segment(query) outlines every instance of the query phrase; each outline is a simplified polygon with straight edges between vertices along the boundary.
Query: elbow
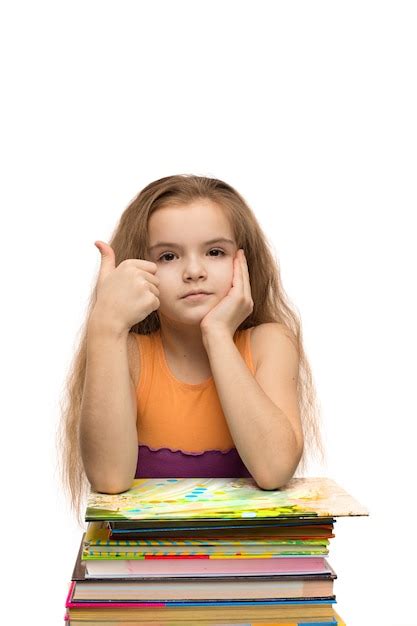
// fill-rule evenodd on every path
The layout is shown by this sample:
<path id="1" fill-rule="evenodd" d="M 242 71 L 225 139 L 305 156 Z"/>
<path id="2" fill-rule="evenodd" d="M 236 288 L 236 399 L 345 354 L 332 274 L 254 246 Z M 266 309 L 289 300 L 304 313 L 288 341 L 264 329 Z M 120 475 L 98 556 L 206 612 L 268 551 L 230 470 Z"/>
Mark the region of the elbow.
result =
<path id="1" fill-rule="evenodd" d="M 278 478 L 276 477 L 271 477 L 259 479 L 254 478 L 258 487 L 263 490 L 278 490 L 284 488 L 290 480 L 294 474 L 289 475 L 291 476 Z"/>
<path id="2" fill-rule="evenodd" d="M 86 471 L 86 476 L 90 484 L 91 491 L 98 493 L 113 495 L 123 493 L 131 489 L 134 483 L 136 471 L 136 464 L 135 461 L 131 468 L 122 468 L 122 470 L 114 464 L 113 466 L 101 467 L 99 470 L 96 466 L 93 471 Z"/>
<path id="3" fill-rule="evenodd" d="M 269 466 L 268 468 L 263 467 L 254 478 L 259 488 L 266 490 L 277 490 L 285 488 L 293 477 L 301 459 L 303 452 L 303 443 L 301 442 L 291 456 L 284 460 L 282 458 L 276 467 Z"/>
<path id="4" fill-rule="evenodd" d="M 101 493 L 110 495 L 114 495 L 122 493 L 127 491 L 131 488 L 133 484 L 133 480 L 127 482 L 121 482 L 113 481 L 97 483 L 91 483 L 91 490 L 97 493 Z"/>

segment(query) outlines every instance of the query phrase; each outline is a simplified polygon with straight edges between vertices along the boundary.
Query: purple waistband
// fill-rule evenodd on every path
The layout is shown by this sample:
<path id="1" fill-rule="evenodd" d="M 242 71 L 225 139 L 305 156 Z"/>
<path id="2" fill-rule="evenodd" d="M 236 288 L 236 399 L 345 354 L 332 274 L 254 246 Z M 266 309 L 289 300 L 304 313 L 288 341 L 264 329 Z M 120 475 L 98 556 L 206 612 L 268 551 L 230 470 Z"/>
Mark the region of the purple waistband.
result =
<path id="1" fill-rule="evenodd" d="M 235 447 L 226 452 L 211 450 L 200 453 L 186 453 L 180 450 L 173 451 L 168 448 L 162 448 L 155 450 L 145 445 L 138 445 L 138 460 L 135 478 L 189 478 L 252 477 L 239 455 Z"/>

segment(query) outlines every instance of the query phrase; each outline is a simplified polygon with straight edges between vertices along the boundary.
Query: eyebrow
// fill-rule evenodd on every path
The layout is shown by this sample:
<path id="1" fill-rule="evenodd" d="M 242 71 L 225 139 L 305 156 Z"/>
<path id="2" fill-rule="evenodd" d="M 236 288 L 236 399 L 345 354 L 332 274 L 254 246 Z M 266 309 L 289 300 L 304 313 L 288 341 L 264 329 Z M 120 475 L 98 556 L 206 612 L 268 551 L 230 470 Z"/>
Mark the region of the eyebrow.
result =
<path id="1" fill-rule="evenodd" d="M 148 248 L 149 252 L 150 252 L 158 248 L 165 247 L 178 248 L 182 248 L 182 246 L 171 242 L 158 242 L 152 246 Z M 210 240 L 203 243 L 203 245 L 208 245 L 216 243 L 229 243 L 233 245 L 236 243 L 234 241 L 224 237 L 215 238 Z"/>

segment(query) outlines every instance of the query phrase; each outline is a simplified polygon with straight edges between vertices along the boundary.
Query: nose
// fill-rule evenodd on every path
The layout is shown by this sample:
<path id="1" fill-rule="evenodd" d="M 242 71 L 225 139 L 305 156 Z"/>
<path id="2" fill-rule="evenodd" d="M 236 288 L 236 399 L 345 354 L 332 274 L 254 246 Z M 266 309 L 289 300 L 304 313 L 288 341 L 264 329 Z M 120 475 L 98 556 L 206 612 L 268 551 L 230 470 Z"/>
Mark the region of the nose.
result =
<path id="1" fill-rule="evenodd" d="M 183 276 L 185 280 L 197 280 L 207 277 L 207 272 L 205 266 L 202 260 L 198 256 L 188 258 L 185 264 L 183 272 Z"/>

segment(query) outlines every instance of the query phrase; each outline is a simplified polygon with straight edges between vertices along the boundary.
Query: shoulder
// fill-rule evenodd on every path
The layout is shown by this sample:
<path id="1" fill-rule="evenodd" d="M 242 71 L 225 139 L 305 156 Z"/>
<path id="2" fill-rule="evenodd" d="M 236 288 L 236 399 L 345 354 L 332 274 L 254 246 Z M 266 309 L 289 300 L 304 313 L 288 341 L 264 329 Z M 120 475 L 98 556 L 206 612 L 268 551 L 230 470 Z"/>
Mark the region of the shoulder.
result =
<path id="1" fill-rule="evenodd" d="M 127 339 L 128 359 L 129 366 L 130 376 L 135 387 L 136 388 L 139 382 L 140 374 L 140 351 L 138 343 L 138 338 L 137 333 L 130 332 Z"/>
<path id="2" fill-rule="evenodd" d="M 298 354 L 297 341 L 293 332 L 282 323 L 274 322 L 270 322 L 260 324 L 251 328 L 251 351 L 256 372 L 263 362 L 268 359 L 268 355 L 272 353 L 279 354 L 287 361 L 291 361 L 298 368 Z"/>

